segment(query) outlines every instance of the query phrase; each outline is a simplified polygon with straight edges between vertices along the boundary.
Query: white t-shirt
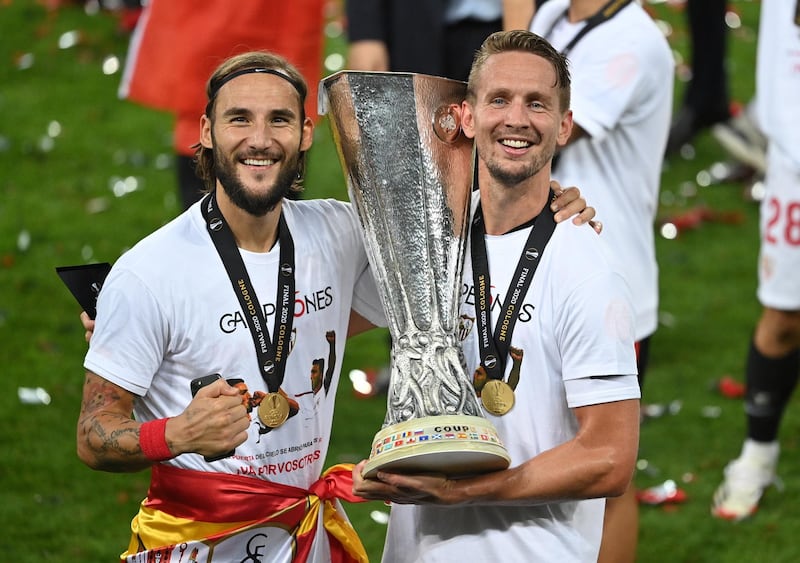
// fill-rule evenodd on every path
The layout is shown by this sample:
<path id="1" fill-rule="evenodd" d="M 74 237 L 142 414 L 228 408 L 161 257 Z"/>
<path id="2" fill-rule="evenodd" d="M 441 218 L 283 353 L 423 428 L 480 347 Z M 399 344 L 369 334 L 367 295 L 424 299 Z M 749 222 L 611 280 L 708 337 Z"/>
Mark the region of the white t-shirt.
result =
<path id="1" fill-rule="evenodd" d="M 796 100 L 800 89 L 800 26 L 795 23 L 795 2 L 775 0 L 764 0 L 761 5 L 757 57 L 757 89 L 756 103 L 759 125 L 769 141 L 765 182 L 765 195 L 760 205 L 760 230 L 761 244 L 758 264 L 759 282 L 757 294 L 760 302 L 767 307 L 784 310 L 800 310 L 800 233 L 797 210 L 800 203 L 800 109 Z"/>
<path id="2" fill-rule="evenodd" d="M 253 341 L 231 282 L 208 233 L 198 204 L 140 242 L 118 259 L 105 282 L 98 300 L 96 326 L 85 361 L 85 368 L 139 396 L 133 409 L 137 420 L 146 421 L 180 414 L 191 400 L 190 382 L 197 377 L 215 373 L 242 380 L 251 394 L 268 389 L 260 374 Z M 349 204 L 333 200 L 285 201 L 282 206 L 295 244 L 296 284 L 293 331 L 282 388 L 300 409 L 280 427 L 267 433 L 254 409 L 248 439 L 231 457 L 208 464 L 199 454 L 183 454 L 165 463 L 186 469 L 242 475 L 306 489 L 320 477 L 328 450 L 334 406 L 351 308 L 378 325 L 385 322 L 363 245 L 361 229 Z M 240 251 L 257 297 L 265 311 L 269 335 L 273 333 L 279 250 L 279 244 L 265 254 Z M 289 558 L 291 537 L 283 533 L 281 558 Z M 330 383 L 312 387 L 312 369 Z"/>
<path id="3" fill-rule="evenodd" d="M 608 264 L 603 241 L 591 229 L 566 222 L 556 226 L 520 310 L 510 345 L 523 351 L 514 409 L 502 417 L 488 415 L 512 459 L 512 467 L 573 438 L 578 427 L 571 408 L 639 397 L 634 348 L 632 308 L 626 283 Z M 388 563 L 423 561 L 449 563 L 454 561 L 487 562 L 505 561 L 548 562 L 596 561 L 601 536 L 604 502 L 603 498 L 520 507 L 505 507 L 486 505 L 443 507 L 393 505 L 383 559 Z M 531 228 L 486 238 L 493 302 L 490 319 L 494 323 Z M 471 375 L 480 363 L 477 340 L 471 260 L 468 252 L 462 288 L 461 323 L 467 370 Z M 506 362 L 506 380 L 513 363 Z"/>
<path id="4" fill-rule="evenodd" d="M 758 123 L 770 142 L 778 146 L 781 153 L 792 161 L 796 170 L 800 170 L 800 110 L 797 101 L 800 90 L 800 26 L 794 23 L 796 2 L 785 0 L 762 0 L 758 33 L 756 101 Z"/>
<path id="5" fill-rule="evenodd" d="M 133 411 L 139 421 L 179 415 L 191 400 L 190 382 L 197 377 L 218 373 L 226 379 L 242 378 L 250 393 L 267 390 L 260 373 L 253 341 L 234 290 L 205 226 L 198 203 L 188 211 L 143 240 L 119 258 L 108 277 L 98 299 L 96 326 L 85 361 L 85 368 L 139 396 Z M 265 434 L 254 411 L 249 439 L 229 458 L 209 464 L 196 454 L 181 455 L 168 463 L 188 469 L 250 475 L 305 489 L 317 479 L 323 469 L 351 307 L 369 319 L 381 324 L 383 315 L 368 266 L 359 226 L 349 204 L 332 200 L 316 201 L 284 201 L 283 208 L 295 244 L 296 286 L 292 343 L 281 388 L 300 405 L 299 413 L 277 429 Z M 279 250 L 279 243 L 264 255 L 240 250 L 260 305 L 265 309 L 268 332 L 273 332 Z M 316 359 L 324 362 L 323 372 L 331 370 L 331 387 L 312 393 L 311 371 Z M 329 330 L 336 334 L 333 347 L 325 337 Z"/>
<path id="6" fill-rule="evenodd" d="M 571 107 L 575 122 L 591 137 L 584 137 L 561 150 L 553 177 L 564 186 L 578 186 L 604 225 L 602 236 L 611 248 L 616 265 L 629 282 L 636 314 L 636 339 L 640 340 L 652 334 L 657 328 L 658 291 L 658 268 L 655 254 L 653 225 L 657 209 L 661 169 L 671 120 L 674 67 L 673 57 L 667 42 L 651 18 L 637 2 L 632 2 L 611 18 L 585 34 L 568 53 L 572 83 Z M 538 8 L 530 29 L 546 39 L 561 52 L 586 23 L 570 23 L 564 16 L 569 0 L 550 0 Z"/>

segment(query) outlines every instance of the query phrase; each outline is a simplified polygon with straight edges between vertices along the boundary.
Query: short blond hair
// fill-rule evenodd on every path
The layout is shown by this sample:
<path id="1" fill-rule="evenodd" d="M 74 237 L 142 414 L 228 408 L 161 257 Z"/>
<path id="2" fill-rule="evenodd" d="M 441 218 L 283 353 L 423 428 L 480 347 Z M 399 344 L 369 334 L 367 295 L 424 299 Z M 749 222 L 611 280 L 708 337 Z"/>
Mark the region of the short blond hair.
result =
<path id="1" fill-rule="evenodd" d="M 554 85 L 557 89 L 562 112 L 570 108 L 571 80 L 567 59 L 560 53 L 545 39 L 531 32 L 522 30 L 496 32 L 488 36 L 475 54 L 468 79 L 467 94 L 467 99 L 474 104 L 475 98 L 475 92 L 480 74 L 486 62 L 491 56 L 507 52 L 519 51 L 539 56 L 551 63 L 556 76 L 556 81 Z"/>

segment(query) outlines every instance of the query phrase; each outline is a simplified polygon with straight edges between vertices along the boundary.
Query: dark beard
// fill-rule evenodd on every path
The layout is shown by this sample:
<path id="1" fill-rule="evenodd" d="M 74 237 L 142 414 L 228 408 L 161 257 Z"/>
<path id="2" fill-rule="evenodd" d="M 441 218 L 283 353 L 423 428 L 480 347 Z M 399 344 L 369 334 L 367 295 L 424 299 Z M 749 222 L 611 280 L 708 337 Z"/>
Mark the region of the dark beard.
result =
<path id="1" fill-rule="evenodd" d="M 274 210 L 277 205 L 287 196 L 298 174 L 300 153 L 295 154 L 292 159 L 285 161 L 271 189 L 264 193 L 252 193 L 247 190 L 236 173 L 234 166 L 229 166 L 229 162 L 225 160 L 214 150 L 214 164 L 217 179 L 234 205 L 254 216 L 261 217 Z"/>

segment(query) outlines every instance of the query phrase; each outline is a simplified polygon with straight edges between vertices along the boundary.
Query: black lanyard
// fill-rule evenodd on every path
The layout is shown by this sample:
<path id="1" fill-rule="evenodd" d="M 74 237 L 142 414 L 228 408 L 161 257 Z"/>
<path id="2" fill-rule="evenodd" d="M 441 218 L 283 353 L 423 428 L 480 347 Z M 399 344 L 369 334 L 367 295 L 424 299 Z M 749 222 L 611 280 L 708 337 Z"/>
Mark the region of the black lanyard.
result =
<path id="1" fill-rule="evenodd" d="M 263 378 L 269 391 L 273 393 L 277 392 L 284 379 L 286 361 L 289 351 L 289 344 L 294 315 L 295 267 L 293 240 L 282 212 L 279 219 L 278 238 L 280 246 L 276 306 L 273 334 L 274 346 L 270 343 L 270 336 L 266 329 L 266 319 L 250 280 L 244 263 L 232 233 L 217 204 L 216 195 L 213 191 L 204 198 L 201 207 L 208 231 L 226 270 L 243 312 L 247 318 Z"/>
<path id="2" fill-rule="evenodd" d="M 609 0 L 600 10 L 586 20 L 586 23 L 564 48 L 561 50 L 561 54 L 566 57 L 571 50 L 589 31 L 612 18 L 631 2 L 631 0 Z M 549 41 L 555 27 L 560 20 L 567 17 L 568 13 L 568 8 L 562 15 L 554 20 L 549 29 L 543 36 L 543 37 Z M 561 154 L 558 151 L 554 156 L 551 166 L 551 171 L 555 172 L 558 166 Z"/>
<path id="3" fill-rule="evenodd" d="M 494 334 L 491 334 L 491 285 L 485 241 L 485 227 L 481 208 L 479 204 L 473 219 L 471 233 L 471 255 L 475 298 L 476 320 L 481 361 L 490 379 L 502 379 L 505 371 L 505 367 L 514 327 L 518 318 L 520 309 L 529 288 L 543 252 L 555 228 L 554 213 L 548 204 L 536 218 L 518 262 L 513 278 L 501 310 L 501 315 L 495 326 Z"/>
<path id="4" fill-rule="evenodd" d="M 580 39 L 597 26 L 609 20 L 629 4 L 633 0 L 609 0 L 599 11 L 586 20 L 586 23 L 571 41 L 561 50 L 561 54 L 566 56 Z M 564 13 L 564 14 L 555 20 L 548 31 L 543 37 L 549 40 L 554 28 L 560 19 L 567 17 L 568 8 Z"/>

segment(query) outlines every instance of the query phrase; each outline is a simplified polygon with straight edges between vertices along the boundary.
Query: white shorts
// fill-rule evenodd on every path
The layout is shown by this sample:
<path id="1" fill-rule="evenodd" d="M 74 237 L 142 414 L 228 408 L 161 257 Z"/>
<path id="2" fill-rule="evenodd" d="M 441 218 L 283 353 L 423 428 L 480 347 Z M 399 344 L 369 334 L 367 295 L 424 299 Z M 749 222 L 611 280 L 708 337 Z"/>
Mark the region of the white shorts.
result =
<path id="1" fill-rule="evenodd" d="M 761 242 L 758 269 L 759 282 L 757 296 L 763 306 L 780 310 L 800 311 L 800 171 L 785 154 L 771 144 L 768 150 L 765 184 L 765 196 L 760 205 L 760 232 Z"/>

